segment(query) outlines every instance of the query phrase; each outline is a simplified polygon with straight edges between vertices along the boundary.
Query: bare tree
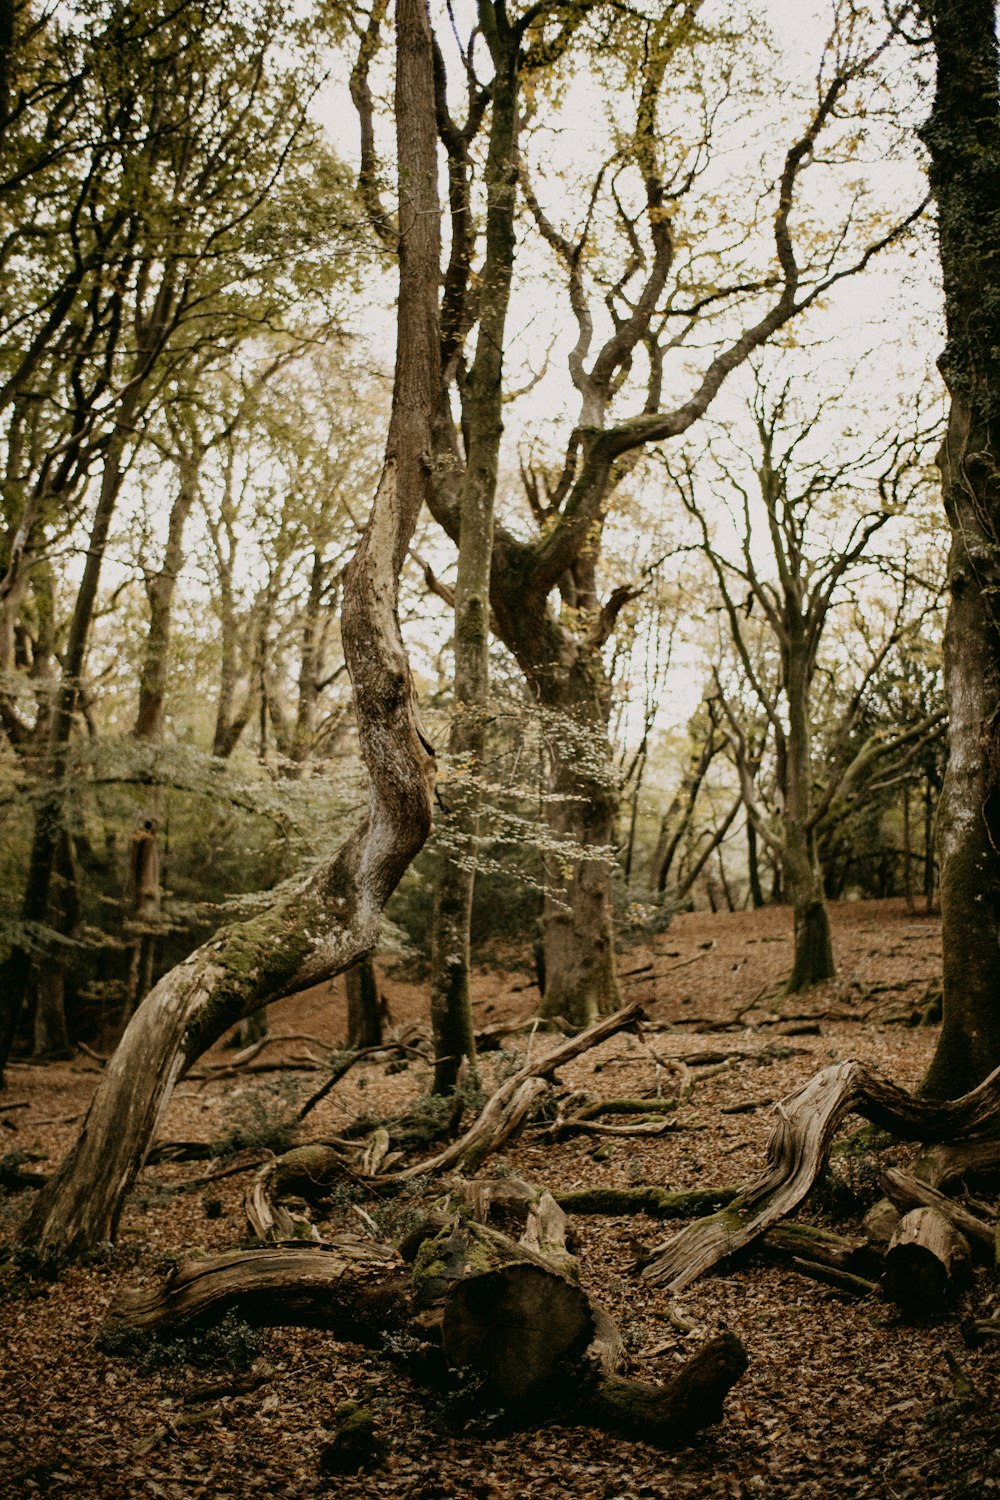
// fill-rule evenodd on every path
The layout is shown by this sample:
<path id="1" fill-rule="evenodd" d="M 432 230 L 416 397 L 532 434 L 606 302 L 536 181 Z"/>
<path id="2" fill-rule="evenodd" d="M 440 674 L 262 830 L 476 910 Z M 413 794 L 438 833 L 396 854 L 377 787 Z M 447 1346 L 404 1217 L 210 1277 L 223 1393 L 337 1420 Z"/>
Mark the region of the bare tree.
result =
<path id="1" fill-rule="evenodd" d="M 718 701 L 750 821 L 781 867 L 783 893 L 793 909 L 795 947 L 788 989 L 795 991 L 834 976 L 834 962 L 816 832 L 838 799 L 877 765 L 882 771 L 939 726 L 941 714 L 889 734 L 873 734 L 860 745 L 851 742 L 871 687 L 899 642 L 917 631 L 933 602 L 904 565 L 898 566 L 893 600 L 882 628 L 869 631 L 865 622 L 873 607 L 859 599 L 853 612 L 859 648 L 855 661 L 841 645 L 851 685 L 843 695 L 822 766 L 817 762 L 815 721 L 819 711 L 818 676 L 836 610 L 852 604 L 850 590 L 862 568 L 873 571 L 869 556 L 873 540 L 923 477 L 910 445 L 894 439 L 858 454 L 832 460 L 807 456 L 818 418 L 797 413 L 789 381 L 773 396 L 759 379 L 751 405 L 758 447 L 742 469 L 715 451 L 721 493 L 733 496 L 732 510 L 722 509 L 722 525 L 712 521 L 708 486 L 701 485 L 692 461 L 671 473 L 674 485 L 692 519 L 719 588 L 728 635 L 737 658 L 737 678 L 764 717 L 777 764 L 777 805 L 771 815 L 760 800 L 757 774 L 762 748 L 756 726 L 749 730 L 723 668 L 717 669 Z M 749 468 L 755 475 L 753 492 L 743 476 Z M 843 451 L 844 441 L 819 445 Z"/>

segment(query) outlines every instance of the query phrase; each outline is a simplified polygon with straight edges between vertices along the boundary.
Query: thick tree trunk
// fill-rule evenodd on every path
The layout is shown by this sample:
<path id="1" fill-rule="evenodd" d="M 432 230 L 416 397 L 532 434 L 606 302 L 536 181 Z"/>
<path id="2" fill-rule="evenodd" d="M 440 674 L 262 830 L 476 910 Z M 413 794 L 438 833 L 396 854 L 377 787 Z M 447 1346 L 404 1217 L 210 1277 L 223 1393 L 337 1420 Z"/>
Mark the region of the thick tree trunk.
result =
<path id="1" fill-rule="evenodd" d="M 822 878 L 815 859 L 811 838 L 800 829 L 786 826 L 783 865 L 783 881 L 785 897 L 793 909 L 794 945 L 793 967 L 787 983 L 788 992 L 794 993 L 833 977 L 835 973 L 829 917 L 822 885 Z"/>
<path id="2" fill-rule="evenodd" d="M 22 1240 L 48 1259 L 80 1252 L 113 1238 L 121 1207 L 177 1079 L 226 1029 L 267 1002 L 332 977 L 372 949 L 377 939 L 383 905 L 429 832 L 434 774 L 433 755 L 422 732 L 397 612 L 399 572 L 427 489 L 433 403 L 439 387 L 437 309 L 439 227 L 432 49 L 429 20 L 422 0 L 399 0 L 397 15 L 397 133 L 401 194 L 400 281 L 396 375 L 385 462 L 368 525 L 346 575 L 342 627 L 345 655 L 354 685 L 359 737 L 370 780 L 368 820 L 309 878 L 286 885 L 268 912 L 226 928 L 160 981 L 136 1013 L 103 1076 L 74 1149 L 39 1197 L 22 1231 Z"/>
<path id="3" fill-rule="evenodd" d="M 1000 574 L 1000 325 L 1000 101 L 995 9 L 992 0 L 922 0 L 921 9 L 930 26 L 937 59 L 937 87 L 932 114 L 922 133 L 931 157 L 931 185 L 937 201 L 940 256 L 944 283 L 947 342 L 940 364 L 951 398 L 950 418 L 939 461 L 952 540 L 948 576 L 950 603 L 944 650 L 946 689 L 950 718 L 949 761 L 938 813 L 943 955 L 943 1024 L 939 1044 L 924 1086 L 929 1095 L 950 1098 L 972 1087 L 1000 1062 L 1000 631 L 996 608 Z"/>

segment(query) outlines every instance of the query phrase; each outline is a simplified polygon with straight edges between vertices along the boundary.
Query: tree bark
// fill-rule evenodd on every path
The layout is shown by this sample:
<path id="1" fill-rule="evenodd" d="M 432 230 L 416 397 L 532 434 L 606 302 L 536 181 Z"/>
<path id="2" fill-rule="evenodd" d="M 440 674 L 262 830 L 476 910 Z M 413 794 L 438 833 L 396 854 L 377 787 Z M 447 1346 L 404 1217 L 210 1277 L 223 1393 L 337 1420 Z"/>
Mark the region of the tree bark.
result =
<path id="1" fill-rule="evenodd" d="M 427 488 L 433 403 L 439 387 L 437 309 L 439 225 L 431 36 L 424 0 L 399 0 L 397 16 L 397 135 L 401 205 L 400 279 L 396 372 L 385 462 L 367 526 L 346 575 L 342 627 L 345 655 L 353 681 L 360 742 L 370 780 L 368 819 L 331 858 L 310 876 L 285 886 L 268 912 L 224 929 L 158 983 L 134 1016 L 101 1081 L 76 1144 L 35 1205 L 21 1238 L 45 1259 L 78 1253 L 113 1238 L 121 1208 L 176 1081 L 202 1052 L 233 1024 L 265 1003 L 334 976 L 371 950 L 377 940 L 382 907 L 430 830 L 434 758 L 422 730 L 397 612 L 399 574 Z"/>
<path id="2" fill-rule="evenodd" d="M 1000 586 L 1000 350 L 1000 96 L 993 0 L 921 0 L 921 9 L 930 26 L 937 60 L 936 92 L 931 115 L 921 134 L 930 154 L 931 186 L 937 202 L 939 245 L 944 286 L 947 341 L 940 363 L 951 401 L 947 432 L 938 458 L 951 537 L 948 573 L 950 601 L 944 644 L 945 681 L 950 719 L 949 760 L 937 818 L 943 953 L 943 1026 L 924 1089 L 932 1097 L 953 1097 L 973 1087 L 1000 1063 L 1000 638 L 995 602 Z"/>

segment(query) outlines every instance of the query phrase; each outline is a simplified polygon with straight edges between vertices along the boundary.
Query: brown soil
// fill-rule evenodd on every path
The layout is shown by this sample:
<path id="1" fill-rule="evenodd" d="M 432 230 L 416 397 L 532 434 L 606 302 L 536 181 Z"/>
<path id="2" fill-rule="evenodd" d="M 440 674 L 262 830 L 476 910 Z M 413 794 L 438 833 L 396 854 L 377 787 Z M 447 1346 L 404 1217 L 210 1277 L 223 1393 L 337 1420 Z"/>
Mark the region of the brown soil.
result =
<path id="1" fill-rule="evenodd" d="M 635 1278 L 635 1255 L 665 1232 L 650 1220 L 572 1219 L 585 1279 L 619 1318 L 637 1374 L 663 1379 L 708 1332 L 731 1328 L 750 1351 L 750 1370 L 727 1399 L 725 1421 L 676 1454 L 588 1430 L 554 1426 L 498 1437 L 448 1432 L 430 1401 L 381 1358 L 314 1331 L 280 1330 L 266 1334 L 253 1390 L 192 1401 L 199 1385 L 225 1379 L 184 1362 L 147 1369 L 94 1347 L 109 1302 L 117 1287 L 162 1276 L 168 1256 L 235 1247 L 248 1235 L 241 1202 L 249 1170 L 178 1192 L 212 1169 L 209 1161 L 147 1168 L 128 1206 L 115 1253 L 47 1284 L 0 1268 L 0 1494 L 111 1497 L 369 1496 L 510 1498 L 525 1496 L 634 1497 L 973 1497 L 1000 1489 L 994 1395 L 1000 1370 L 1000 1340 L 970 1351 L 955 1320 L 911 1327 L 878 1297 L 856 1302 L 757 1255 L 692 1285 L 682 1303 L 700 1330 L 684 1338 L 666 1319 L 666 1297 Z M 939 924 L 895 902 L 842 904 L 832 913 L 840 978 L 801 997 L 779 998 L 791 951 L 788 911 L 680 916 L 666 934 L 621 954 L 623 996 L 641 999 L 659 1031 L 643 1042 L 620 1036 L 563 1070 L 562 1082 L 610 1098 L 654 1092 L 669 1079 L 654 1059 L 734 1052 L 722 1069 L 693 1065 L 694 1090 L 676 1112 L 676 1134 L 605 1144 L 584 1135 L 553 1146 L 530 1130 L 504 1153 L 511 1171 L 554 1188 L 651 1182 L 678 1188 L 743 1182 L 761 1166 L 773 1104 L 831 1060 L 859 1056 L 908 1088 L 920 1082 L 937 1033 L 916 1024 L 940 970 Z M 345 1003 L 339 983 L 287 1001 L 271 1015 L 273 1031 L 296 1039 L 272 1043 L 257 1060 L 283 1070 L 196 1078 L 179 1087 L 162 1128 L 162 1139 L 216 1142 L 228 1131 L 278 1119 L 322 1082 L 325 1054 L 344 1039 Z M 3 1147 L 56 1160 L 71 1142 L 101 1066 L 83 1054 L 75 1063 L 13 1067 L 1 1116 Z M 429 1070 L 420 1062 L 390 1073 L 384 1061 L 356 1067 L 309 1118 L 302 1138 L 332 1135 L 360 1113 L 394 1114 L 426 1092 Z M 390 1449 L 383 1465 L 368 1475 L 333 1481 L 319 1472 L 318 1455 L 338 1404 L 352 1398 L 373 1408 Z M 507 955 L 475 978 L 475 1001 L 480 1024 L 532 1015 L 529 969 Z M 839 1192 L 805 1208 L 803 1218 L 850 1227 L 876 1192 L 872 1159 L 856 1153 L 838 1159 Z M 388 974 L 383 985 L 397 1027 L 424 1022 L 425 987 Z M 523 1033 L 483 1060 L 487 1087 L 516 1051 L 550 1045 L 543 1035 Z M 993 1272 L 981 1271 L 969 1300 L 979 1317 L 996 1309 Z M 17 1193 L 0 1202 L 0 1233 L 9 1243 L 24 1203 Z M 218 1047 L 197 1071 L 224 1067 L 234 1054 Z M 901 1148 L 881 1153 L 880 1163 L 909 1159 Z M 740 1014 L 739 1031 L 715 1029 Z"/>

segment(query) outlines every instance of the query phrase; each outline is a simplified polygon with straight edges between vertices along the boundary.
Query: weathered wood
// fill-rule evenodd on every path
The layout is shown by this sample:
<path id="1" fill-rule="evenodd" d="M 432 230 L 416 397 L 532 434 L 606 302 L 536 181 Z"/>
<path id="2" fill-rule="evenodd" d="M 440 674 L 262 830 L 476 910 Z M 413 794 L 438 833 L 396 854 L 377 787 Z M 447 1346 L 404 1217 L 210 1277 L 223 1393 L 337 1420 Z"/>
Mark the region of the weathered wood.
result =
<path id="1" fill-rule="evenodd" d="M 801 1274 L 835 1288 L 852 1296 L 864 1298 L 876 1294 L 879 1289 L 878 1283 L 867 1278 L 856 1275 L 828 1264 L 800 1257 L 792 1257 L 790 1263 L 793 1269 Z"/>
<path id="2" fill-rule="evenodd" d="M 906 1211 L 922 1207 L 932 1208 L 952 1224 L 958 1232 L 991 1263 L 994 1255 L 994 1226 L 983 1221 L 962 1206 L 908 1173 L 895 1169 L 888 1169 L 881 1174 L 880 1182 L 890 1199 L 902 1210 Z"/>
<path id="3" fill-rule="evenodd" d="M 886 1253 L 886 1266 L 883 1285 L 887 1295 L 903 1312 L 912 1317 L 938 1316 L 950 1310 L 955 1296 L 968 1282 L 971 1258 L 968 1241 L 938 1209 L 933 1207 L 917 1207 L 904 1215 Z"/>
<path id="4" fill-rule="evenodd" d="M 111 1307 L 111 1322 L 157 1333 L 218 1319 L 233 1308 L 250 1322 L 329 1328 L 343 1338 L 385 1347 L 385 1334 L 398 1329 L 400 1359 L 416 1337 L 428 1354 L 422 1368 L 434 1379 L 433 1342 L 439 1341 L 438 1366 L 477 1377 L 486 1409 L 505 1408 L 511 1421 L 549 1417 L 606 1425 L 662 1444 L 687 1439 L 702 1426 L 720 1419 L 724 1395 L 746 1367 L 746 1352 L 731 1334 L 709 1341 L 665 1387 L 617 1376 L 624 1359 L 623 1341 L 608 1313 L 539 1248 L 516 1243 L 491 1227 L 451 1215 L 412 1239 L 413 1266 L 407 1271 L 392 1248 L 342 1237 L 328 1247 L 307 1246 L 244 1252 L 184 1262 L 162 1287 L 121 1292 Z M 551 1197 L 543 1193 L 537 1200 L 536 1244 L 558 1249 L 562 1223 Z"/>
<path id="5" fill-rule="evenodd" d="M 595 1423 L 664 1445 L 686 1441 L 696 1432 L 722 1420 L 724 1397 L 747 1368 L 748 1360 L 744 1347 L 733 1334 L 723 1333 L 710 1340 L 688 1361 L 671 1381 L 662 1386 L 643 1381 L 615 1376 L 604 1376 L 589 1403 L 588 1414 Z"/>
<path id="6" fill-rule="evenodd" d="M 844 1237 L 824 1228 L 807 1224 L 784 1223 L 773 1226 L 763 1237 L 764 1245 L 774 1253 L 789 1258 L 798 1258 L 843 1271 L 858 1271 L 870 1264 L 871 1256 L 862 1240 Z"/>
<path id="7" fill-rule="evenodd" d="M 391 1174 L 383 1174 L 382 1180 L 402 1182 L 417 1176 L 434 1174 L 454 1169 L 470 1174 L 519 1129 L 548 1091 L 547 1081 L 566 1063 L 622 1031 L 636 1028 L 645 1016 L 642 1006 L 635 1004 L 601 1019 L 578 1035 L 565 1041 L 544 1056 L 525 1064 L 499 1087 L 487 1102 L 477 1119 L 461 1137 L 433 1157 Z"/>
<path id="8" fill-rule="evenodd" d="M 977 1140 L 941 1145 L 925 1157 L 920 1164 L 917 1175 L 942 1192 L 955 1182 L 967 1178 L 1000 1179 L 1000 1137 L 992 1140 Z"/>
<path id="9" fill-rule="evenodd" d="M 219 1319 L 232 1309 L 238 1309 L 242 1319 L 260 1326 L 298 1326 L 326 1328 L 360 1342 L 379 1343 L 389 1320 L 405 1316 L 406 1294 L 395 1249 L 345 1237 L 326 1250 L 311 1246 L 235 1252 L 181 1262 L 161 1287 L 120 1290 L 109 1308 L 109 1321 L 148 1331 L 161 1331 Z"/>
<path id="10" fill-rule="evenodd" d="M 1000 1068 L 963 1098 L 949 1101 L 927 1101 L 915 1098 L 856 1061 L 846 1061 L 827 1068 L 777 1106 L 777 1120 L 768 1143 L 766 1170 L 721 1211 L 696 1222 L 659 1247 L 641 1274 L 651 1282 L 676 1291 L 739 1250 L 791 1212 L 805 1199 L 824 1167 L 833 1135 L 844 1116 L 852 1111 L 905 1138 L 938 1142 L 1000 1134 Z"/>

